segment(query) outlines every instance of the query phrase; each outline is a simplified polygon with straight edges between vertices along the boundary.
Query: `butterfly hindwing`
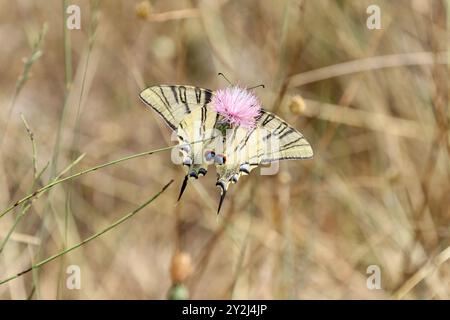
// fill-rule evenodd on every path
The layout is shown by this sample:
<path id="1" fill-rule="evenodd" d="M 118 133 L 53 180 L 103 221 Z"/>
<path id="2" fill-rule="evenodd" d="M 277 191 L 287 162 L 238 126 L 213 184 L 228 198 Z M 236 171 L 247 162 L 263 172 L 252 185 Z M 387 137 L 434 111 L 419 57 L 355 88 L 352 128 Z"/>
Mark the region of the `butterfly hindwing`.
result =
<path id="1" fill-rule="evenodd" d="M 200 175 L 205 175 L 210 162 L 205 160 L 205 152 L 214 151 L 216 143 L 215 137 L 219 137 L 220 131 L 213 129 L 217 118 L 217 113 L 213 111 L 205 106 L 192 111 L 181 121 L 177 130 L 177 134 L 180 144 L 188 147 L 182 149 L 184 160 L 183 162 L 189 166 L 188 172 L 192 177 L 196 178 Z"/>

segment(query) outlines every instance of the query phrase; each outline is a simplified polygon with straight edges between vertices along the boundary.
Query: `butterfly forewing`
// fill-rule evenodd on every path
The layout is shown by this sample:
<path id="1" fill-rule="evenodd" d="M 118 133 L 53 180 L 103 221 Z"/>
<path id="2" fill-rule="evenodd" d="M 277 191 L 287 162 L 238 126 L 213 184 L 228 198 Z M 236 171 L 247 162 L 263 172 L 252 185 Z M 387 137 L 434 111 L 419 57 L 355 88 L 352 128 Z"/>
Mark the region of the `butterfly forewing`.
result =
<path id="1" fill-rule="evenodd" d="M 239 127 L 235 129 L 227 135 L 226 154 L 228 166 L 238 167 L 244 164 L 250 164 L 249 171 L 260 164 L 268 163 L 279 160 L 292 159 L 307 159 L 313 157 L 313 152 L 310 145 L 300 132 L 272 113 L 263 110 L 254 128 L 246 129 Z"/>
<path id="2" fill-rule="evenodd" d="M 258 148 L 254 148 L 255 154 L 251 155 L 250 163 L 257 159 L 257 163 L 268 163 L 279 160 L 292 159 L 308 159 L 313 157 L 313 151 L 309 143 L 300 132 L 277 116 L 267 111 L 263 110 L 257 122 L 256 137 Z"/>
<path id="3" fill-rule="evenodd" d="M 176 85 L 162 85 L 158 86 L 153 86 L 143 90 L 140 94 L 141 99 L 148 105 L 154 109 L 158 114 L 162 116 L 166 123 L 174 130 L 178 128 L 180 123 L 184 118 L 184 117 L 200 107 L 207 106 L 210 102 L 212 97 L 212 93 L 210 90 L 202 88 L 190 86 Z"/>

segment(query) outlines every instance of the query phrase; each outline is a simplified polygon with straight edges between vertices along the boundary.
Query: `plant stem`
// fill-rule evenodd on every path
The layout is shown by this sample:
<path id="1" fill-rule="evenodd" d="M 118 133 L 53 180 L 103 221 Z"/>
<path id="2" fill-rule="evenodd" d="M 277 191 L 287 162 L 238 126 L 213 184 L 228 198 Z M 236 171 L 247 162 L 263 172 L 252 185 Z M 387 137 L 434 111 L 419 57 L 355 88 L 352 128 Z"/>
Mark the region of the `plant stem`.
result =
<path id="1" fill-rule="evenodd" d="M 4 210 L 0 213 L 0 218 L 1 218 L 16 207 L 26 201 L 51 188 L 56 185 L 68 180 L 76 178 L 83 175 L 111 165 L 143 156 L 150 155 L 164 151 L 170 150 L 177 147 L 181 147 L 207 141 L 213 139 L 213 138 L 206 139 L 195 141 L 191 143 L 181 144 L 171 146 L 148 151 L 128 156 L 118 159 L 84 170 L 61 179 L 57 179 L 46 185 L 34 191 L 34 192 L 19 200 L 9 207 Z"/>
<path id="2" fill-rule="evenodd" d="M 127 220 L 133 216 L 161 195 L 171 184 L 175 180 L 170 180 L 160 191 L 151 198 L 132 211 L 121 218 L 117 220 L 106 228 L 99 232 L 74 245 L 37 263 L 32 265 L 28 268 L 16 274 L 5 279 L 0 281 L 0 285 L 1 285 L 19 277 L 52 261 L 76 249 L 100 236 L 114 228 Z"/>
<path id="3" fill-rule="evenodd" d="M 44 191 L 51 188 L 56 185 L 63 182 L 83 175 L 108 166 L 116 164 L 121 162 L 139 157 L 146 155 L 150 155 L 156 153 L 169 150 L 178 146 L 174 145 L 175 146 L 166 147 L 154 150 L 148 151 L 114 160 L 85 170 L 79 172 L 61 179 L 55 180 L 47 185 L 36 190 L 32 193 L 21 199 L 0 213 L 0 219 L 6 214 L 11 211 L 16 207 L 26 201 Z"/>
<path id="4" fill-rule="evenodd" d="M 36 198 L 23 204 L 23 207 L 20 213 L 17 215 L 16 220 L 13 225 L 8 232 L 6 236 L 0 246 L 0 253 L 3 251 L 4 247 L 20 221 L 22 218 L 28 211 L 31 207 L 33 202 L 46 192 L 44 191 L 36 195 Z M 70 170 L 83 159 L 85 154 L 82 154 L 75 160 L 56 177 L 53 181 L 55 181 L 59 179 L 66 173 Z M 30 191 L 31 192 L 33 190 L 34 186 L 48 167 L 49 163 L 39 172 L 39 173 L 33 182 L 33 186 Z"/>

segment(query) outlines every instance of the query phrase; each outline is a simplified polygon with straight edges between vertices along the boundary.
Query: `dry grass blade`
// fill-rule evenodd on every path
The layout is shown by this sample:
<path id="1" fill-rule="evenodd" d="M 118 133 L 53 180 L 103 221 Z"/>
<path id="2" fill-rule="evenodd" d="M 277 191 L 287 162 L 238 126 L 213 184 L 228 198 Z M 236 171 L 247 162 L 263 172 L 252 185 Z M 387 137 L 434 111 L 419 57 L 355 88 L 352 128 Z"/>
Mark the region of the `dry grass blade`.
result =
<path id="1" fill-rule="evenodd" d="M 323 80 L 355 73 L 387 68 L 413 66 L 440 64 L 448 64 L 448 52 L 442 52 L 435 54 L 432 52 L 417 52 L 415 53 L 409 53 L 380 56 L 365 58 L 356 60 L 333 65 L 291 76 L 289 80 L 289 87 L 298 87 L 307 84 Z"/>
<path id="2" fill-rule="evenodd" d="M 325 103 L 293 96 L 291 103 L 300 104 L 303 106 L 299 113 L 305 116 L 351 126 L 360 127 L 381 132 L 387 134 L 428 141 L 432 139 L 435 130 L 433 126 L 421 124 L 415 121 L 398 118 L 383 114 L 353 109 L 347 107 Z"/>
<path id="3" fill-rule="evenodd" d="M 435 272 L 444 264 L 450 259 L 450 246 L 445 249 L 436 256 L 428 261 L 412 276 L 406 281 L 404 283 L 393 295 L 393 299 L 403 299 L 416 285 L 427 277 L 431 274 Z"/>
<path id="4" fill-rule="evenodd" d="M 0 150 L 2 149 L 4 136 L 6 134 L 10 118 L 16 103 L 16 101 L 26 82 L 28 81 L 31 68 L 34 63 L 41 57 L 42 53 L 42 47 L 44 38 L 47 32 L 48 28 L 47 24 L 44 24 L 36 39 L 34 41 L 32 45 L 32 50 L 30 56 L 24 60 L 24 65 L 22 73 L 19 77 L 16 83 L 13 95 L 11 99 L 10 105 L 8 109 L 4 128 L 2 130 L 0 138 Z"/>

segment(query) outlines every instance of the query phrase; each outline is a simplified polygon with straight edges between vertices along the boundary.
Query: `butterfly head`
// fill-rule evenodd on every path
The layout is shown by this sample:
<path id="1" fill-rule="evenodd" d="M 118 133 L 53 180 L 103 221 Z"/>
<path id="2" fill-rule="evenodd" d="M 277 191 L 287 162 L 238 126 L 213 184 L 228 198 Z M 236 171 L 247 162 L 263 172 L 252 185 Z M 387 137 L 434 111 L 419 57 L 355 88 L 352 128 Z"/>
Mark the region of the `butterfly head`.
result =
<path id="1" fill-rule="evenodd" d="M 218 90 L 214 95 L 211 102 L 215 111 L 221 115 L 226 122 L 233 126 L 241 126 L 247 128 L 254 128 L 257 117 L 261 114 L 261 104 L 255 95 L 250 91 L 238 86 L 233 86 L 227 88 Z"/>

